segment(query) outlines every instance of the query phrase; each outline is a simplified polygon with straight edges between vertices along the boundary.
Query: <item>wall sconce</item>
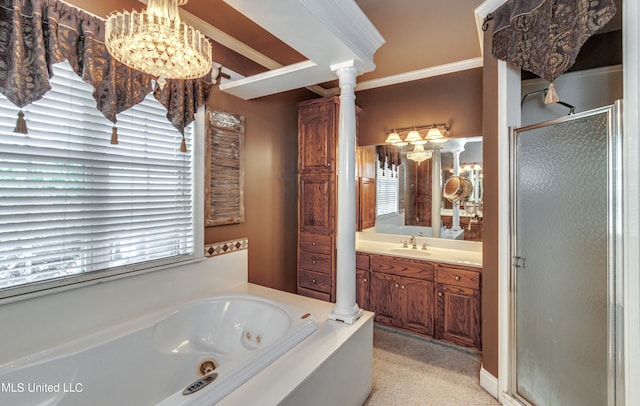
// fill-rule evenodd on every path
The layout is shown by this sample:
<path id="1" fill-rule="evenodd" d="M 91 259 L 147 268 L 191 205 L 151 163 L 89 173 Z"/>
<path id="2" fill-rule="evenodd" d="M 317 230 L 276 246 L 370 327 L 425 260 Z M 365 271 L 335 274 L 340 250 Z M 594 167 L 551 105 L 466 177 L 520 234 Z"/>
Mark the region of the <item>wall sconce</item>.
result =
<path id="1" fill-rule="evenodd" d="M 389 143 L 397 146 L 401 146 L 409 144 L 416 145 L 422 145 L 428 143 L 438 143 L 445 142 L 447 137 L 450 135 L 450 126 L 448 123 L 434 124 L 430 125 L 417 126 L 395 129 L 388 133 L 385 143 Z M 405 135 L 404 140 L 400 135 L 404 133 Z M 422 136 L 421 131 L 426 133 L 424 137 Z"/>

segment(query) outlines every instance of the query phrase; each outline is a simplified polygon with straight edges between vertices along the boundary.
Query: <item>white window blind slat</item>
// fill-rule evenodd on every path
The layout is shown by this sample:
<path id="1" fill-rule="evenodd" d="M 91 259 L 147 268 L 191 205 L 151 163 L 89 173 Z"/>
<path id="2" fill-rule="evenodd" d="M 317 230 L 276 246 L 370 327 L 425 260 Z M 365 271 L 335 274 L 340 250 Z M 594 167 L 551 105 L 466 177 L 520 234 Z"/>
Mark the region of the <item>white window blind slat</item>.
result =
<path id="1" fill-rule="evenodd" d="M 193 227 L 193 154 L 179 151 L 182 136 L 166 118 L 166 110 L 151 94 L 140 104 L 118 116 L 119 145 L 110 145 L 112 124 L 98 111 L 92 95 L 93 89 L 72 72 L 67 63 L 55 65 L 51 89 L 44 98 L 24 108 L 29 134 L 13 134 L 18 108 L 0 95 L 0 192 L 0 291 L 61 278 L 72 279 L 87 273 L 124 272 L 192 257 L 194 252 Z M 192 134 L 189 126 L 184 135 L 190 152 Z"/>
<path id="2" fill-rule="evenodd" d="M 390 169 L 385 166 L 385 169 L 381 169 L 379 160 L 376 160 L 377 173 L 376 174 L 376 215 L 379 216 L 392 213 L 397 213 L 399 210 L 399 200 L 398 191 L 399 187 L 397 173 L 397 168 L 394 167 Z"/>

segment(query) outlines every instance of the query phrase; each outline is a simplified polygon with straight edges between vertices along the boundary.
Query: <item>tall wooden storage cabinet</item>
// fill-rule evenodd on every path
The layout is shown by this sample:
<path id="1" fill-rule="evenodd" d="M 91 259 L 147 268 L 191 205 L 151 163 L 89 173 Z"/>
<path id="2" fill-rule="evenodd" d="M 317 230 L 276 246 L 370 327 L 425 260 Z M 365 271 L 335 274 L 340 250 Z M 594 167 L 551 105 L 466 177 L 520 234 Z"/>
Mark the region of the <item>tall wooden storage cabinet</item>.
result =
<path id="1" fill-rule="evenodd" d="M 336 176 L 339 106 L 339 97 L 330 97 L 303 102 L 298 105 L 298 204 L 298 293 L 319 299 L 335 302 L 336 226 L 336 213 L 337 199 L 336 192 L 337 180 Z"/>

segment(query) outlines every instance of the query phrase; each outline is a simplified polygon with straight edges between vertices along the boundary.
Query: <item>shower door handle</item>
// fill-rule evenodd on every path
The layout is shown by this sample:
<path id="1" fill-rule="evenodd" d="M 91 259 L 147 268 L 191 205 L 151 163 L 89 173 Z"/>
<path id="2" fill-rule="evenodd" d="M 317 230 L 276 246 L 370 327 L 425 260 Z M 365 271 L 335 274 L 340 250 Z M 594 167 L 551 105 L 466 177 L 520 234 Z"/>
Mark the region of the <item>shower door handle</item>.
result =
<path id="1" fill-rule="evenodd" d="M 513 267 L 518 268 L 525 268 L 525 264 L 526 258 L 518 256 L 513 256 Z"/>

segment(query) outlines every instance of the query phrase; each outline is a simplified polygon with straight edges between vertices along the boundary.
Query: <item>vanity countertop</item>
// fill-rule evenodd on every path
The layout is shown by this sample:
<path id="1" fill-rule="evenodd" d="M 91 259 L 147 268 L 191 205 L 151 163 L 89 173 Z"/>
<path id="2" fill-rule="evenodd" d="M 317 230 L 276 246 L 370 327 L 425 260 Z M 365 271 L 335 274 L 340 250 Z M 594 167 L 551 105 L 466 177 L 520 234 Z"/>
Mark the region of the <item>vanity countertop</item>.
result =
<path id="1" fill-rule="evenodd" d="M 417 237 L 417 249 L 413 249 L 409 241 L 410 237 L 401 235 L 383 234 L 357 233 L 356 242 L 356 251 L 365 253 L 394 256 L 416 259 L 421 259 L 427 261 L 445 263 L 482 268 L 482 243 L 465 241 L 455 241 L 422 237 Z M 427 243 L 427 250 L 421 250 L 423 243 Z M 403 247 L 403 241 L 408 241 L 408 248 Z"/>

